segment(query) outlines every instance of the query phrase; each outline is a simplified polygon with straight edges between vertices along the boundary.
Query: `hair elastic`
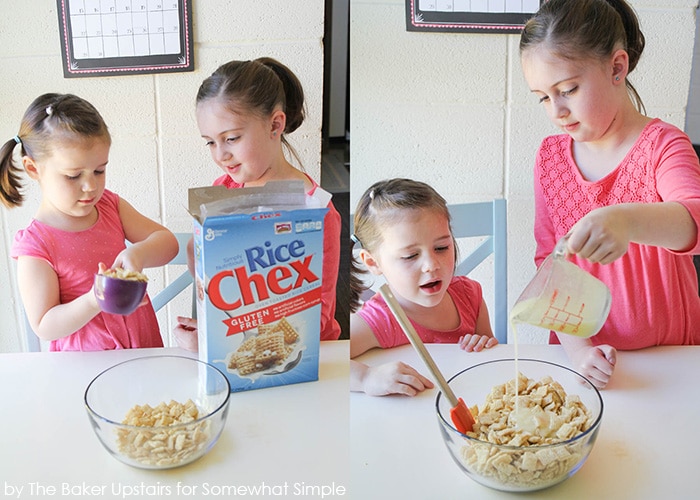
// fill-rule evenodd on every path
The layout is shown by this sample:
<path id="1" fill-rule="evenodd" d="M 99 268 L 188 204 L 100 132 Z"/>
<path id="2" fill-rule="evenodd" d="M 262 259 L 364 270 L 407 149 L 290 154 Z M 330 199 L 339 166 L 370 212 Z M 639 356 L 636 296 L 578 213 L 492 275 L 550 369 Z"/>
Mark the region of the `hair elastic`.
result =
<path id="1" fill-rule="evenodd" d="M 358 237 L 353 233 L 350 236 L 351 240 L 361 248 L 362 248 L 362 244 Z"/>
<path id="2" fill-rule="evenodd" d="M 53 111 L 52 106 L 47 106 L 45 111 L 47 115 L 48 116 L 52 116 Z"/>
<path id="3" fill-rule="evenodd" d="M 16 143 L 17 144 L 21 144 L 22 142 L 19 136 L 17 135 L 15 135 L 13 139 Z"/>

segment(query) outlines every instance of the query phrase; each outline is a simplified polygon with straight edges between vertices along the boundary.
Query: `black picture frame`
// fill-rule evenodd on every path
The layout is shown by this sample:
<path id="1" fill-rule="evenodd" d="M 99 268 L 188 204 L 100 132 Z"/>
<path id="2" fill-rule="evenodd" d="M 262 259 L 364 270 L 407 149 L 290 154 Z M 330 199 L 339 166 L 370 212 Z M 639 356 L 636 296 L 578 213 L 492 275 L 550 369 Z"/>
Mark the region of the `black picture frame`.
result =
<path id="1" fill-rule="evenodd" d="M 94 77 L 123 75 L 185 72 L 194 70 L 191 0 L 113 0 L 113 5 L 97 0 L 57 0 L 57 8 L 63 60 L 64 78 Z M 162 11 L 160 27 L 158 23 L 158 6 Z M 100 9 L 115 9 L 104 12 Z M 144 14 L 147 25 L 143 25 Z"/>
<path id="2" fill-rule="evenodd" d="M 531 12 L 481 12 L 477 11 L 469 12 L 450 11 L 446 9 L 440 10 L 438 1 L 414 0 L 405 0 L 406 26 L 407 31 L 424 32 L 481 33 L 495 33 L 518 34 L 522 29 L 525 23 L 536 11 L 533 7 Z M 422 10 L 421 6 L 425 8 L 428 4 L 432 4 L 430 8 Z M 537 5 L 541 5 L 545 0 L 540 0 Z"/>

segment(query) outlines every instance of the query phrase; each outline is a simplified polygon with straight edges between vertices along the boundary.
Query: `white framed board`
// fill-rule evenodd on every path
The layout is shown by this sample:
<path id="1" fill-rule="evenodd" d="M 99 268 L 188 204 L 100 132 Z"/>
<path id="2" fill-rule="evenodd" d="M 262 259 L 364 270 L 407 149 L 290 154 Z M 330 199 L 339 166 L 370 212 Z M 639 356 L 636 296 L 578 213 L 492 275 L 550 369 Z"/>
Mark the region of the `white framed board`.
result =
<path id="1" fill-rule="evenodd" d="M 406 27 L 408 31 L 462 32 L 467 33 L 519 33 L 529 17 L 535 14 L 544 0 L 405 0 L 406 8 Z"/>
<path id="2" fill-rule="evenodd" d="M 194 67 L 191 16 L 191 0 L 57 0 L 58 19 L 60 28 L 64 78 L 193 71 Z"/>

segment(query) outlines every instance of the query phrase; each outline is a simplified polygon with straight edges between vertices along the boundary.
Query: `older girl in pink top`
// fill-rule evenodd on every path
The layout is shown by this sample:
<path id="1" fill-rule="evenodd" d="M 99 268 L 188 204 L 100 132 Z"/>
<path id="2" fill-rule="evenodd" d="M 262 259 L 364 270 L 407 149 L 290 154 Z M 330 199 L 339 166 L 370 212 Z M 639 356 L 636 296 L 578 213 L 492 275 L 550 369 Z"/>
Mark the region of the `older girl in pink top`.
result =
<path id="1" fill-rule="evenodd" d="M 321 189 L 313 179 L 292 164 L 285 154 L 286 149 L 298 164 L 302 164 L 286 137 L 301 125 L 305 117 L 304 93 L 300 81 L 289 68 L 272 58 L 260 58 L 252 61 L 231 61 L 222 65 L 201 84 L 197 96 L 196 116 L 199 129 L 214 161 L 224 174 L 215 180 L 214 184 L 234 188 L 261 186 L 272 180 L 302 180 L 306 191 L 308 195 L 321 194 Z M 321 340 L 337 340 L 342 332 L 335 318 L 336 290 L 340 258 L 340 238 L 341 224 L 340 215 L 329 200 L 328 211 L 324 219 L 324 236 L 320 336 Z M 197 350 L 197 321 L 191 318 L 178 317 L 178 324 L 173 333 L 181 346 L 190 350 Z M 191 271 L 193 260 L 192 241 L 189 242 L 188 251 Z"/>
<path id="2" fill-rule="evenodd" d="M 568 235 L 568 249 L 576 264 L 605 282 L 612 291 L 612 308 L 607 322 L 596 336 L 586 340 L 566 335 L 558 335 L 575 368 L 601 389 L 609 382 L 615 367 L 616 349 L 635 349 L 664 344 L 700 344 L 700 296 L 691 254 L 700 252 L 697 227 L 700 222 L 700 165 L 688 137 L 676 127 L 644 115 L 641 100 L 629 80 L 645 45 L 634 10 L 623 0 L 582 0 L 574 2 L 549 0 L 526 25 L 522 33 L 520 47 L 523 72 L 530 89 L 543 104 L 549 119 L 565 133 L 545 138 L 538 151 L 535 168 L 536 238 L 537 242 L 536 265 L 540 264 L 563 236 Z"/>
<path id="3" fill-rule="evenodd" d="M 50 341 L 50 350 L 97 350 L 142 347 L 159 347 L 163 345 L 155 315 L 149 300 L 129 316 L 120 316 L 101 312 L 92 289 L 95 273 L 109 265 L 139 272 L 145 268 L 167 264 L 178 251 L 177 240 L 170 231 L 139 213 L 127 202 L 104 188 L 111 139 L 106 125 L 97 110 L 88 102 L 74 95 L 46 94 L 35 99 L 26 112 L 17 135 L 3 145 L 0 155 L 0 200 L 10 208 L 22 204 L 20 168 L 14 164 L 12 157 L 16 147 L 20 148 L 22 164 L 26 173 L 40 184 L 42 195 L 40 206 L 29 226 L 16 234 L 11 254 L 16 259 L 19 288 L 29 322 L 39 338 Z M 134 243 L 126 248 L 125 240 Z"/>

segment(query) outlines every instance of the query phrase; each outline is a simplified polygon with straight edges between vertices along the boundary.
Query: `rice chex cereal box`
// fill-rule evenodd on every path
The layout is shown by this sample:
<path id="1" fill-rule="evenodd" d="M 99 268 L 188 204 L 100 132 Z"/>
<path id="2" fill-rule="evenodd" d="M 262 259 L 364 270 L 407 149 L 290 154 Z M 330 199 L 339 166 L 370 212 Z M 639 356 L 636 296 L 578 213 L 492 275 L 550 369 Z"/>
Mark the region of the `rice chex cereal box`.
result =
<path id="1" fill-rule="evenodd" d="M 307 197 L 301 181 L 273 181 L 262 187 L 234 189 L 217 186 L 189 189 L 189 210 L 194 218 L 194 248 L 200 359 L 214 365 L 227 375 L 233 392 L 318 380 L 323 248 L 323 223 L 328 199 L 320 189 L 318 197 Z"/>

